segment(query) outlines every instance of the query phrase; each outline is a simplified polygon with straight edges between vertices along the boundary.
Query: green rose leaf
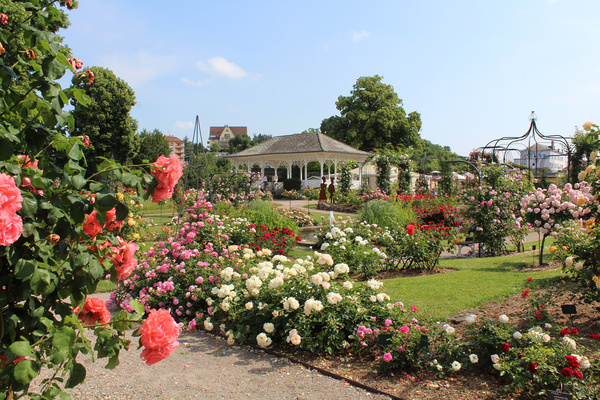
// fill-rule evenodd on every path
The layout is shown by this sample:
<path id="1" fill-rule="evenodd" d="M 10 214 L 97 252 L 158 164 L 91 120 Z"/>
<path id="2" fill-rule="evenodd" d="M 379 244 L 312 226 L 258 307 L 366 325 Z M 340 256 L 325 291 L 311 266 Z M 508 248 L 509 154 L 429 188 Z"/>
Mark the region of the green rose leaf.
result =
<path id="1" fill-rule="evenodd" d="M 13 154 L 13 150 L 14 150 L 13 146 L 10 140 L 3 138 L 4 139 L 0 139 L 0 160 L 6 160 L 10 159 Z"/>
<path id="2" fill-rule="evenodd" d="M 37 375 L 39 371 L 39 365 L 35 363 L 31 360 L 25 360 L 20 361 L 16 365 L 14 371 L 14 377 L 17 382 L 25 385 L 31 382 Z"/>
<path id="3" fill-rule="evenodd" d="M 113 194 L 99 194 L 96 198 L 96 204 L 97 204 L 100 211 L 105 211 L 105 212 L 110 210 L 116 206 L 118 202 L 116 198 Z"/>
<path id="4" fill-rule="evenodd" d="M 75 363 L 71 369 L 69 378 L 66 384 L 65 388 L 72 388 L 76 386 L 84 381 L 86 375 L 86 371 L 85 367 L 81 364 Z"/>
<path id="5" fill-rule="evenodd" d="M 9 347 L 9 350 L 15 355 L 18 357 L 33 357 L 33 353 L 31 348 L 29 342 L 25 341 L 20 341 L 12 343 Z"/>
<path id="6" fill-rule="evenodd" d="M 82 189 L 86 184 L 87 181 L 86 180 L 83 176 L 78 174 L 79 175 L 76 175 L 72 176 L 71 181 L 74 188 L 78 190 Z"/>

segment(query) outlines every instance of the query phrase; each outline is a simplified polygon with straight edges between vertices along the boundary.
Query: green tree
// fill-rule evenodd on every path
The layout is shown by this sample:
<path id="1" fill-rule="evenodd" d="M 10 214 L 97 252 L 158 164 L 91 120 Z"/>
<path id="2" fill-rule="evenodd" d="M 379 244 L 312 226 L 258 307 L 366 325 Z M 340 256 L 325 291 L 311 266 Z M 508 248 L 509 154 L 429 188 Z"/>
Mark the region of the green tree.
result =
<path id="1" fill-rule="evenodd" d="M 108 69 L 99 67 L 92 67 L 91 70 L 95 76 L 94 83 L 87 88 L 86 93 L 91 99 L 89 106 L 85 107 L 76 100 L 72 101 L 74 107 L 72 113 L 75 120 L 75 128 L 73 135 L 87 135 L 90 139 L 90 146 L 85 150 L 90 173 L 94 173 L 97 169 L 97 165 L 101 162 L 97 157 L 104 157 L 123 164 L 132 162 L 139 150 L 140 138 L 135 134 L 137 130 L 137 121 L 131 117 L 130 112 L 135 103 L 135 94 L 132 88 L 124 81 Z"/>
<path id="2" fill-rule="evenodd" d="M 585 130 L 576 129 L 576 131 L 572 139 L 573 149 L 570 162 L 571 164 L 569 181 L 573 183 L 579 182 L 578 175 L 586 166 L 590 161 L 592 152 L 597 151 L 600 147 L 600 141 L 597 129 Z"/>
<path id="3" fill-rule="evenodd" d="M 249 136 L 245 134 L 236 135 L 228 141 L 229 147 L 229 153 L 233 154 L 244 150 L 252 146 L 252 142 Z"/>
<path id="4" fill-rule="evenodd" d="M 251 146 L 254 146 L 258 144 L 268 140 L 272 138 L 272 135 L 262 134 L 258 133 L 260 134 L 254 134 L 251 142 Z"/>
<path id="5" fill-rule="evenodd" d="M 160 155 L 169 156 L 171 151 L 167 140 L 163 133 L 159 130 L 155 129 L 151 132 L 144 129 L 139 133 L 138 138 L 140 145 L 139 152 L 133 159 L 133 164 L 140 164 L 148 161 L 151 162 L 155 161 Z"/>
<path id="6" fill-rule="evenodd" d="M 339 96 L 335 106 L 342 116 L 333 116 L 322 121 L 321 126 L 321 132 L 331 137 L 361 150 L 368 151 L 390 147 L 410 147 L 416 145 L 420 140 L 419 132 L 421 128 L 420 114 L 413 112 L 407 115 L 398 96 L 391 85 L 383 84 L 381 76 L 376 75 L 372 77 L 360 77 L 354 86 L 350 96 Z"/>

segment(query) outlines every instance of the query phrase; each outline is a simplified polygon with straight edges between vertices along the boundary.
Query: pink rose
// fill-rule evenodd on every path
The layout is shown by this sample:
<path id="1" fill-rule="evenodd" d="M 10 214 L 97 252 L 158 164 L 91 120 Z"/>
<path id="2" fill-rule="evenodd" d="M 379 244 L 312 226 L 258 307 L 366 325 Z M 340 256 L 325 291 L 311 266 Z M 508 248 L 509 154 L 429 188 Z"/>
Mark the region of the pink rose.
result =
<path id="1" fill-rule="evenodd" d="M 74 311 L 75 314 L 78 314 L 78 318 L 86 325 L 91 325 L 97 323 L 108 323 L 110 320 L 110 312 L 106 309 L 105 302 L 97 298 L 87 297 L 85 301 L 83 306 L 80 311 L 78 306 Z"/>
<path id="2" fill-rule="evenodd" d="M 383 359 L 384 361 L 389 363 L 390 362 L 391 362 L 393 357 L 392 357 L 391 353 L 388 352 L 384 354 Z"/>
<path id="3" fill-rule="evenodd" d="M 22 234 L 23 230 L 23 223 L 21 217 L 15 213 L 9 210 L 0 209 L 0 245 L 7 246 L 15 242 L 19 239 Z"/>
<path id="4" fill-rule="evenodd" d="M 162 155 L 152 164 L 151 173 L 156 179 L 158 183 L 152 195 L 152 202 L 158 202 L 167 198 L 171 198 L 173 194 L 173 189 L 183 174 L 183 165 L 177 156 L 167 158 Z"/>
<path id="5" fill-rule="evenodd" d="M 4 173 L 0 173 L 0 210 L 5 210 L 11 213 L 13 213 L 21 209 L 23 199 L 21 193 L 19 189 L 16 185 L 14 178 Z"/>
<path id="6" fill-rule="evenodd" d="M 138 332 L 141 334 L 140 342 L 145 348 L 140 356 L 149 366 L 169 356 L 172 350 L 179 345 L 177 339 L 181 329 L 167 310 L 156 310 L 152 309 L 144 324 L 140 328 Z"/>
<path id="7" fill-rule="evenodd" d="M 411 329 L 407 326 L 403 326 L 400 328 L 400 332 L 404 334 L 409 332 L 410 330 Z"/>
<path id="8" fill-rule="evenodd" d="M 114 255 L 111 259 L 118 272 L 117 279 L 120 280 L 127 279 L 137 265 L 137 261 L 135 258 L 135 253 L 138 249 L 138 246 L 134 243 L 125 241 L 119 237 L 117 237 L 120 244 L 119 248 L 112 245 L 111 250 Z"/>
<path id="9" fill-rule="evenodd" d="M 4 25 L 7 25 L 8 23 L 8 15 L 3 13 L 1 13 L 0 16 L 0 23 Z"/>

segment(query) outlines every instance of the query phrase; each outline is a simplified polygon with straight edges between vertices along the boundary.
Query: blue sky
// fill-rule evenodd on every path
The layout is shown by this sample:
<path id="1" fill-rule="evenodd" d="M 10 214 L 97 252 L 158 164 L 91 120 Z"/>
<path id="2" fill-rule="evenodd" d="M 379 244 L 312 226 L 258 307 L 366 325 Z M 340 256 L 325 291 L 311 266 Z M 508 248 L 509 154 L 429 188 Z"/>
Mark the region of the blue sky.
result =
<path id="1" fill-rule="evenodd" d="M 348 96 L 359 76 L 383 75 L 383 82 L 393 86 L 407 112 L 419 111 L 423 122 L 421 137 L 463 155 L 497 137 L 522 135 L 529 127 L 529 113 L 535 109 L 538 127 L 542 133 L 569 136 L 586 121 L 597 119 L 600 96 L 600 2 L 596 0 L 496 0 L 290 1 L 230 1 L 80 0 L 78 9 L 70 12 L 71 27 L 62 33 L 75 56 L 81 58 L 86 66 L 101 66 L 112 70 L 135 90 L 137 103 L 132 112 L 141 129 L 159 129 L 167 135 L 192 138 L 194 121 L 198 114 L 205 143 L 211 126 L 247 126 L 249 135 L 261 133 L 276 136 L 300 132 L 308 128 L 319 128 L 322 120 L 338 113 L 334 105 L 339 95 Z"/>

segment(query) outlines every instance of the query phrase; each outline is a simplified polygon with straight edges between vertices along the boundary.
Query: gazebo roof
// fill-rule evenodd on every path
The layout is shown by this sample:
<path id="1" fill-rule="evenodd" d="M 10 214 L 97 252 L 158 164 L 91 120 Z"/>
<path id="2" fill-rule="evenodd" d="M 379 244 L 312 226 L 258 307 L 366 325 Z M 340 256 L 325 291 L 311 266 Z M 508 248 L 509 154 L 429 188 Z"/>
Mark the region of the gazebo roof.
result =
<path id="1" fill-rule="evenodd" d="M 237 153 L 225 156 L 230 159 L 243 158 L 260 156 L 287 155 L 313 153 L 330 153 L 330 155 L 337 154 L 344 158 L 362 159 L 363 160 L 371 156 L 370 153 L 356 149 L 321 133 L 315 132 L 311 133 L 296 134 L 274 137 L 268 140 L 250 148 Z"/>

